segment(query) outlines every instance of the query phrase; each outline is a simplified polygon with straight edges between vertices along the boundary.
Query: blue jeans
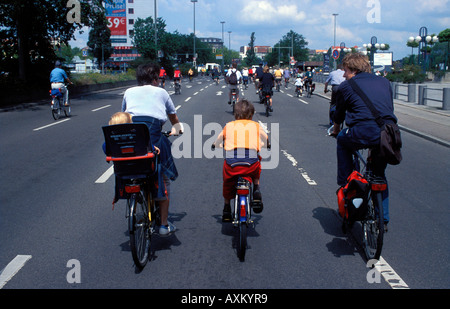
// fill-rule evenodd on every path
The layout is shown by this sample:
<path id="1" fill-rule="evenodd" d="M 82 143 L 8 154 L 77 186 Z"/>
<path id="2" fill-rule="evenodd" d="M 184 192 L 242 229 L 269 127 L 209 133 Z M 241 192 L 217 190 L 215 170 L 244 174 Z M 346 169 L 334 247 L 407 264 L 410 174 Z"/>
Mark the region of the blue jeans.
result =
<path id="1" fill-rule="evenodd" d="M 375 146 L 378 144 L 372 141 L 367 143 L 363 140 L 352 136 L 350 129 L 346 128 L 337 135 L 337 181 L 338 185 L 342 187 L 346 185 L 348 176 L 352 173 L 353 170 L 358 169 L 359 171 L 359 167 L 355 167 L 353 156 L 354 151 L 364 148 Z M 372 160 L 370 168 L 371 168 L 374 175 L 382 177 L 387 181 L 385 175 L 385 171 L 387 164 L 383 159 L 379 157 L 377 149 L 373 149 L 371 154 Z M 382 193 L 383 205 L 384 221 L 389 223 L 389 187 L 384 191 Z"/>

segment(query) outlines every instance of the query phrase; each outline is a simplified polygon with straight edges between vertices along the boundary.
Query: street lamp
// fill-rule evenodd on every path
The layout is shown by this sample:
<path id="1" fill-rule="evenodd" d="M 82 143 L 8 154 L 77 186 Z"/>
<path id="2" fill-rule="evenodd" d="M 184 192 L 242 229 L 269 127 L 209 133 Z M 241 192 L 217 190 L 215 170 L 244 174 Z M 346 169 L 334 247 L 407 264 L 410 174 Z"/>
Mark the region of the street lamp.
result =
<path id="1" fill-rule="evenodd" d="M 222 27 L 222 65 L 221 72 L 223 72 L 224 68 L 224 27 L 225 21 L 221 21 Z"/>
<path id="2" fill-rule="evenodd" d="M 195 27 L 195 3 L 199 1 L 197 0 L 192 0 L 190 1 L 194 4 L 193 8 L 193 12 L 194 30 L 194 43 L 193 41 L 194 46 L 194 50 L 193 61 L 194 67 L 196 67 L 196 37 L 195 32 L 196 34 Z"/>
<path id="3" fill-rule="evenodd" d="M 377 49 L 385 49 L 386 45 L 384 43 L 380 44 L 377 41 L 377 37 L 373 36 L 371 39 L 371 43 L 367 44 L 363 44 L 363 47 L 366 48 L 366 52 L 363 52 L 364 55 L 368 54 L 367 53 L 367 49 L 370 49 L 370 53 L 369 57 L 370 63 L 372 69 L 372 73 L 376 74 L 375 73 L 373 69 L 374 69 L 374 55 Z"/>
<path id="4" fill-rule="evenodd" d="M 331 52 L 333 52 L 333 50 L 336 45 L 336 17 L 340 14 L 335 13 L 331 14 L 334 16 L 334 38 L 333 49 L 332 47 Z M 334 69 L 336 69 L 336 59 L 334 62 Z"/>
<path id="5" fill-rule="evenodd" d="M 230 64 L 232 63 L 231 58 L 232 54 L 231 53 L 231 35 L 232 31 L 228 31 L 229 37 L 229 46 L 230 60 Z"/>
<path id="6" fill-rule="evenodd" d="M 431 36 L 426 33 L 428 32 L 426 27 L 421 27 L 419 30 L 419 35 L 413 40 L 417 43 L 419 43 L 418 52 L 418 61 L 420 61 L 420 51 L 422 51 L 422 63 L 423 73 L 427 72 L 426 71 L 427 65 L 427 43 L 433 42 L 432 43 L 432 44 L 437 42 L 439 37 L 435 36 Z M 412 42 L 412 37 L 410 37 L 407 41 Z"/>

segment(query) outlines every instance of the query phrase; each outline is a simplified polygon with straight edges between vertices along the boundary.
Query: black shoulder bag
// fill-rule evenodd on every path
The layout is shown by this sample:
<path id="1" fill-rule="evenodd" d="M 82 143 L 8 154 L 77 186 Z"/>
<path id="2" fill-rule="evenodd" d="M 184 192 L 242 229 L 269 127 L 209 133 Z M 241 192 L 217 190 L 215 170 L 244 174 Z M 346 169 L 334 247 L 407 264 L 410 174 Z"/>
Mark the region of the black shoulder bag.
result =
<path id="1" fill-rule="evenodd" d="M 380 115 L 373 105 L 373 104 L 367 96 L 361 89 L 354 80 L 350 79 L 348 81 L 353 90 L 358 94 L 365 103 L 371 112 L 374 117 L 376 122 L 381 129 L 380 138 L 380 155 L 385 159 L 388 164 L 394 165 L 398 165 L 402 159 L 402 155 L 401 151 L 402 143 L 401 137 L 400 130 L 397 124 L 393 122 L 385 122 Z"/>

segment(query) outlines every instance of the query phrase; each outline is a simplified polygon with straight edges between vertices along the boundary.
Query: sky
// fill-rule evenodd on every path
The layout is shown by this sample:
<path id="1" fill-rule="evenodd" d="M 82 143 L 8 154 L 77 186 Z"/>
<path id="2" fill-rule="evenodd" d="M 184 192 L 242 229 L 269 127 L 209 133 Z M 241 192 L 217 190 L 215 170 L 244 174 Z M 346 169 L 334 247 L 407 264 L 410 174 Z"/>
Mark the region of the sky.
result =
<path id="1" fill-rule="evenodd" d="M 395 61 L 411 54 L 411 48 L 406 46 L 407 38 L 418 36 L 420 27 L 427 27 L 429 34 L 436 34 L 450 27 L 450 0 L 245 0 L 199 0 L 195 4 L 195 28 L 197 37 L 209 37 L 222 38 L 222 26 L 221 21 L 225 21 L 224 28 L 225 44 L 233 50 L 239 50 L 240 46 L 249 45 L 251 33 L 255 32 L 255 45 L 272 46 L 291 30 L 302 35 L 308 43 L 307 47 L 311 49 L 327 49 L 334 44 L 334 27 L 336 19 L 336 46 L 343 42 L 347 47 L 360 46 L 370 42 L 372 36 L 376 36 L 378 43 L 388 43 Z M 194 3 L 189 0 L 157 0 L 158 17 L 162 17 L 167 24 L 166 31 L 171 32 L 177 31 L 183 34 L 188 34 L 194 32 Z M 72 46 L 85 47 L 87 40 L 87 31 L 82 35 L 76 34 L 77 41 L 71 41 Z M 145 14 L 153 15 L 154 0 L 136 0 L 134 1 L 148 3 Z M 335 18 L 332 14 L 338 14 Z M 417 48 L 413 51 L 417 54 Z"/>

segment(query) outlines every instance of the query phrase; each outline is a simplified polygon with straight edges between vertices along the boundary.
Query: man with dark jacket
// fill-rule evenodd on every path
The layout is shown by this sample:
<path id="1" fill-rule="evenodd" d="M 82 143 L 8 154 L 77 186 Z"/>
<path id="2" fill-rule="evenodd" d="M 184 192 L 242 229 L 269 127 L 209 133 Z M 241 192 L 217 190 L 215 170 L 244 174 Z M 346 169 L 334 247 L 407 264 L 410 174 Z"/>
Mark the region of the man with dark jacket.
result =
<path id="1" fill-rule="evenodd" d="M 344 74 L 346 81 L 341 83 L 336 94 L 336 111 L 334 115 L 334 130 L 332 134 L 337 136 L 337 160 L 338 164 L 337 179 L 338 186 L 345 186 L 348 177 L 354 169 L 352 155 L 353 151 L 364 148 L 375 147 L 372 153 L 373 162 L 372 167 L 374 174 L 385 178 L 385 171 L 387 164 L 383 159 L 378 156 L 377 146 L 380 144 L 380 128 L 376 122 L 371 112 L 363 100 L 352 88 L 348 81 L 352 79 L 370 99 L 378 112 L 385 122 L 397 122 L 397 118 L 394 114 L 392 91 L 389 81 L 385 78 L 370 74 L 370 65 L 367 57 L 360 54 L 347 54 L 343 60 Z M 386 224 L 389 220 L 388 209 L 388 190 L 385 190 L 383 196 L 384 218 Z M 347 127 L 341 131 L 340 129 L 344 119 Z"/>

